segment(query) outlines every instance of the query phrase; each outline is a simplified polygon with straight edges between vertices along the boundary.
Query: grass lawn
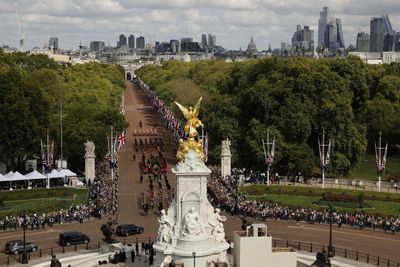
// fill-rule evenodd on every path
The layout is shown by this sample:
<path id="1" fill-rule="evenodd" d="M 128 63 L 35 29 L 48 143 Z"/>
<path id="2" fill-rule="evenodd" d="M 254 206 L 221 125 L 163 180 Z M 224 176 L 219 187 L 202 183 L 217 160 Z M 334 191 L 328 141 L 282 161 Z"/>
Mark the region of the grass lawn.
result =
<path id="1" fill-rule="evenodd" d="M 20 215 L 24 210 L 30 213 L 45 213 L 62 209 L 67 209 L 71 206 L 84 204 L 86 200 L 87 189 L 56 188 L 54 189 L 37 189 L 13 191 L 4 191 L 0 192 L 0 200 L 2 200 L 3 204 L 0 208 L 0 218 L 9 215 Z"/>
<path id="2" fill-rule="evenodd" d="M 327 193 L 327 192 L 340 195 L 348 195 L 357 196 L 362 192 L 364 195 L 364 201 L 369 204 L 372 208 L 357 209 L 334 206 L 335 210 L 350 212 L 361 211 L 372 214 L 381 214 L 385 216 L 393 215 L 398 217 L 400 214 L 400 194 L 392 193 L 381 193 L 352 190 L 340 189 L 331 189 L 313 188 L 289 186 L 276 186 L 256 185 L 252 185 L 241 188 L 241 192 L 247 195 L 249 199 L 283 204 L 296 207 L 298 206 L 306 208 L 319 209 L 326 209 L 327 206 L 312 204 L 317 200 L 321 199 L 323 193 Z"/>
<path id="3" fill-rule="evenodd" d="M 349 178 L 351 179 L 372 180 L 377 180 L 375 160 L 375 154 L 367 154 L 362 162 L 359 167 L 355 168 L 356 169 L 351 170 Z M 400 157 L 396 155 L 397 156 L 391 156 L 387 158 L 387 163 L 383 177 L 383 180 L 387 180 L 391 173 L 400 173 Z"/>
<path id="4" fill-rule="evenodd" d="M 320 198 L 324 192 L 325 193 L 344 194 L 352 196 L 357 196 L 363 194 L 366 200 L 390 202 L 396 202 L 400 203 L 400 193 L 375 192 L 358 190 L 344 189 L 338 189 L 324 188 L 326 189 L 312 187 L 290 186 L 291 185 L 285 186 L 273 185 L 269 186 L 260 184 L 243 187 L 240 190 L 241 192 L 246 194 L 256 196 L 260 196 L 266 194 L 278 194 L 298 196 L 312 196 Z"/>

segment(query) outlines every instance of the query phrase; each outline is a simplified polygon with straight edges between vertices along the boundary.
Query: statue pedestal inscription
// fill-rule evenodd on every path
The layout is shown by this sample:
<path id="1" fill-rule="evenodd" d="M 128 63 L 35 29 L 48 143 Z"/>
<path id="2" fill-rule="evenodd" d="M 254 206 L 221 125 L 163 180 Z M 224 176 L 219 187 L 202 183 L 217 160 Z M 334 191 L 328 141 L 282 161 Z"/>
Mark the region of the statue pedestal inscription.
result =
<path id="1" fill-rule="evenodd" d="M 184 161 L 179 162 L 171 171 L 177 175 L 177 184 L 176 197 L 172 202 L 167 213 L 163 209 L 159 220 L 159 225 L 157 243 L 153 245 L 154 249 L 162 253 L 161 257 L 164 263 L 176 262 L 183 263 L 185 267 L 194 266 L 194 257 L 195 255 L 196 266 L 206 266 L 210 262 L 227 262 L 226 252 L 230 245 L 225 240 L 225 236 L 223 222 L 227 219 L 219 214 L 219 209 L 214 209 L 208 201 L 207 196 L 207 177 L 211 174 L 211 170 L 206 167 L 199 154 L 193 150 L 189 150 L 185 156 Z"/>
<path id="2" fill-rule="evenodd" d="M 231 175 L 231 159 L 232 155 L 230 149 L 231 142 L 228 139 L 222 141 L 221 152 L 221 173 L 222 177 L 229 176 Z"/>
<path id="3" fill-rule="evenodd" d="M 85 146 L 85 151 L 86 149 L 85 158 L 85 175 L 86 181 L 91 181 L 92 183 L 95 177 L 95 159 L 96 157 L 94 152 L 95 148 L 94 142 L 88 141 L 84 144 Z"/>

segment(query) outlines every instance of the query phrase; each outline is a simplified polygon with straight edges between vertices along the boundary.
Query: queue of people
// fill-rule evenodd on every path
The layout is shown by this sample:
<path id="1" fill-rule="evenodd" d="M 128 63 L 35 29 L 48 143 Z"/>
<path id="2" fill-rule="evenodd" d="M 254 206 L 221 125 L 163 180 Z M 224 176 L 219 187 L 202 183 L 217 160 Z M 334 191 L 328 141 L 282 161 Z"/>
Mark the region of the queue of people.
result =
<path id="1" fill-rule="evenodd" d="M 238 186 L 238 179 L 231 177 L 222 178 L 217 168 L 214 168 L 211 176 L 209 176 L 207 186 L 208 194 L 213 205 L 234 215 L 246 217 L 250 217 L 261 220 L 283 220 L 304 221 L 313 224 L 329 223 L 329 214 L 327 210 L 318 210 L 307 208 L 297 207 L 293 207 L 276 203 L 270 203 L 250 200 L 244 195 L 239 193 Z M 346 225 L 362 229 L 366 228 L 375 229 L 379 229 L 391 233 L 396 233 L 400 232 L 400 216 L 390 216 L 386 217 L 378 215 L 358 213 L 340 212 L 333 212 L 333 222 L 339 227 Z"/>

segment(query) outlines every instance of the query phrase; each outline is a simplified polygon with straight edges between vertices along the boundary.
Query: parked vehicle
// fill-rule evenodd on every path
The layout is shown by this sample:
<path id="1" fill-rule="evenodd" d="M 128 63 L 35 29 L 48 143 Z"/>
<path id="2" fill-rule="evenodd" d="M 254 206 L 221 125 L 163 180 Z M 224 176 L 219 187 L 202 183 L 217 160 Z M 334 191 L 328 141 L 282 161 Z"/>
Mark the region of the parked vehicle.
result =
<path id="1" fill-rule="evenodd" d="M 5 246 L 5 252 L 8 254 L 13 254 L 18 255 L 18 254 L 23 252 L 23 241 L 21 240 L 11 240 L 13 241 L 8 241 Z M 25 251 L 28 252 L 33 252 L 37 251 L 38 247 L 38 245 L 34 242 L 25 242 Z"/>
<path id="2" fill-rule="evenodd" d="M 144 228 L 142 226 L 138 226 L 134 224 L 120 224 L 122 225 L 118 225 L 116 230 L 116 234 L 120 236 L 128 236 L 134 234 L 140 234 L 144 232 Z"/>
<path id="3" fill-rule="evenodd" d="M 64 246 L 69 246 L 73 244 L 78 244 L 85 243 L 85 244 L 90 242 L 90 238 L 87 235 L 80 232 L 74 231 L 69 231 L 71 232 L 66 232 L 60 233 L 59 238 L 59 245 Z"/>

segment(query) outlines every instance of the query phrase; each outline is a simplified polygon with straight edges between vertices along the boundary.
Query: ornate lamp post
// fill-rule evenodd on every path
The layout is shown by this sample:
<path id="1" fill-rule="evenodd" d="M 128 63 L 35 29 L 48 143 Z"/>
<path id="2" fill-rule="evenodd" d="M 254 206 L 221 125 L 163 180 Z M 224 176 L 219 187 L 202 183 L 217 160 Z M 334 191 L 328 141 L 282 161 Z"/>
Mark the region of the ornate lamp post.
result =
<path id="1" fill-rule="evenodd" d="M 26 214 L 25 212 L 23 216 L 24 216 L 22 224 L 23 228 L 23 248 L 21 262 L 23 264 L 27 264 L 28 262 L 28 260 L 26 250 L 26 225 L 27 223 Z"/>
<path id="2" fill-rule="evenodd" d="M 386 164 L 387 154 L 388 143 L 386 143 L 386 147 L 382 147 L 381 144 L 381 131 L 379 134 L 379 140 L 378 147 L 376 146 L 376 142 L 375 144 L 376 164 L 377 173 L 378 177 L 378 191 L 381 192 L 381 177 L 385 168 Z M 382 157 L 382 150 L 384 150 L 384 154 L 382 159 Z"/>
<path id="3" fill-rule="evenodd" d="M 329 240 L 328 251 L 327 255 L 328 259 L 334 257 L 335 255 L 335 248 L 332 244 L 332 232 L 333 214 L 334 210 L 330 204 L 328 211 L 329 213 L 330 223 L 329 221 L 330 226 L 329 235 Z"/>
<path id="4" fill-rule="evenodd" d="M 325 144 L 325 133 L 323 130 L 322 143 L 321 145 L 320 141 L 318 137 L 319 152 L 320 160 L 320 165 L 322 173 L 322 188 L 325 188 L 325 173 L 327 170 L 329 164 L 330 158 L 331 146 L 331 142 L 330 140 L 328 144 Z M 327 147 L 326 154 L 325 153 L 325 147 Z"/>
<path id="5" fill-rule="evenodd" d="M 267 185 L 270 185 L 270 172 L 272 165 L 274 161 L 275 145 L 275 137 L 272 142 L 273 143 L 270 143 L 269 138 L 269 131 L 268 129 L 267 136 L 267 141 L 265 144 L 264 139 L 262 139 L 263 147 L 264 152 L 265 162 L 267 166 Z"/>

